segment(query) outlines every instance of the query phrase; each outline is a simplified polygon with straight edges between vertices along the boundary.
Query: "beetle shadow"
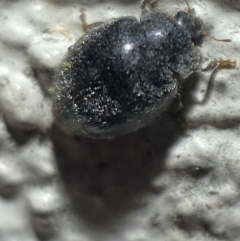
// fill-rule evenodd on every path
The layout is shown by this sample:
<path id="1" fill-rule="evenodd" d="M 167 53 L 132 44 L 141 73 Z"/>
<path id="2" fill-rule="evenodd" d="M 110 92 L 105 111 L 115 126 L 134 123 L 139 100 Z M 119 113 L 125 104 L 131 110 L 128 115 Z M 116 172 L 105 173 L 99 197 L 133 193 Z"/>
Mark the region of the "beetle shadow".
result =
<path id="1" fill-rule="evenodd" d="M 101 228 L 106 227 L 111 222 L 121 220 L 125 213 L 141 208 L 144 204 L 142 197 L 147 194 L 160 195 L 164 192 L 164 187 L 154 185 L 153 180 L 165 172 L 165 160 L 171 147 L 176 143 L 179 137 L 184 136 L 188 127 L 183 124 L 175 113 L 171 111 L 171 106 L 169 109 L 156 124 L 135 133 L 109 141 L 93 141 L 85 139 L 77 138 L 68 135 L 59 128 L 57 124 L 53 124 L 52 133 L 52 138 L 59 171 L 69 196 L 72 202 L 72 205 L 77 214 L 87 222 Z M 196 74 L 193 83 L 190 87 L 194 87 L 197 82 L 197 76 Z M 188 109 L 192 106 L 188 104 Z"/>
<path id="2" fill-rule="evenodd" d="M 115 221 L 120 218 L 123 214 L 129 210 L 141 207 L 140 197 L 148 192 L 159 194 L 163 191 L 161 187 L 153 187 L 150 180 L 164 172 L 165 167 L 164 162 L 169 148 L 175 141 L 181 131 L 174 122 L 161 122 L 154 126 L 130 135 L 110 141 L 101 141 L 95 142 L 88 140 L 78 140 L 66 135 L 55 126 L 53 128 L 53 133 L 52 137 L 58 162 L 58 167 L 68 193 L 71 198 L 73 205 L 79 216 L 89 222 L 98 226 L 106 225 L 114 219 Z M 104 217 L 104 222 L 101 218 Z"/>

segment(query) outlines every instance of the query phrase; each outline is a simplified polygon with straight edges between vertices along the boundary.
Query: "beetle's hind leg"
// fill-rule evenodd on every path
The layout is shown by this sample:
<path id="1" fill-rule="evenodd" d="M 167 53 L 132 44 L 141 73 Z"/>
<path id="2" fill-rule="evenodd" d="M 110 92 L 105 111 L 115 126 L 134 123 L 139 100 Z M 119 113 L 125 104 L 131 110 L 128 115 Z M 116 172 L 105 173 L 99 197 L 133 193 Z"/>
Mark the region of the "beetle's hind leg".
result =
<path id="1" fill-rule="evenodd" d="M 81 23 L 83 31 L 86 33 L 95 28 L 97 28 L 105 23 L 100 21 L 99 22 L 95 22 L 91 24 L 88 23 L 86 19 L 86 12 L 85 8 L 81 7 L 83 8 L 80 8 L 80 16 L 79 16 Z"/>

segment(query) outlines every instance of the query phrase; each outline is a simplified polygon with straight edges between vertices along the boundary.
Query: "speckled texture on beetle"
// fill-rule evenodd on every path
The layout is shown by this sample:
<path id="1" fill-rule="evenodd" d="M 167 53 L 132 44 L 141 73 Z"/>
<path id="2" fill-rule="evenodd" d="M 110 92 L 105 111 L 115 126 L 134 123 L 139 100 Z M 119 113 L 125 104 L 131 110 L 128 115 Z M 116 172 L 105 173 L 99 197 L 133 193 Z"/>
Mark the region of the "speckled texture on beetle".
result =
<path id="1" fill-rule="evenodd" d="M 110 139 L 136 131 L 156 121 L 173 100 L 178 90 L 178 78 L 184 79 L 199 69 L 200 57 L 199 48 L 205 35 L 201 20 L 190 13 L 180 11 L 173 17 L 158 10 L 148 10 L 144 8 L 139 19 L 132 17 L 123 17 L 115 19 L 96 27 L 79 39 L 69 50 L 65 58 L 55 81 L 55 91 L 53 99 L 53 110 L 56 118 L 66 129 L 77 135 L 95 139 Z"/>

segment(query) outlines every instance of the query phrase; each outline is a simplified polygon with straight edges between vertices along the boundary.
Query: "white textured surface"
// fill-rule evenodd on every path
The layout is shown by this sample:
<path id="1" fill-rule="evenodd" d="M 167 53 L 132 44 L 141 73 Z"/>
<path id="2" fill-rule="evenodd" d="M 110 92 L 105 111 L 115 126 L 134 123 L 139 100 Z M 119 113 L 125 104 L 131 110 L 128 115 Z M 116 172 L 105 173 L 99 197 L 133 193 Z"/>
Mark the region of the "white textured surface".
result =
<path id="1" fill-rule="evenodd" d="M 220 70 L 214 78 L 214 86 L 209 101 L 203 105 L 196 104 L 203 96 L 211 73 L 193 75 L 182 87 L 183 95 L 184 113 L 189 122 L 189 128 L 184 127 L 168 114 L 157 124 L 140 132 L 109 142 L 92 142 L 84 140 L 75 140 L 61 132 L 52 122 L 51 104 L 48 89 L 67 49 L 82 33 L 79 18 L 79 8 L 85 6 L 89 22 L 104 21 L 123 15 L 139 15 L 139 1 L 103 1 L 25 0 L 19 1 L 0 0 L 1 27 L 0 32 L 0 204 L 0 241 L 25 240 L 88 241 L 123 241 L 224 240 L 240 240 L 240 144 L 240 100 L 239 96 L 240 84 L 240 75 L 238 67 L 234 70 Z M 202 47 L 203 67 L 214 58 L 235 59 L 240 63 L 240 43 L 239 0 L 231 0 L 197 1 L 191 0 L 190 3 L 205 23 L 211 34 L 219 38 L 230 38 L 232 43 L 220 43 L 207 38 Z M 187 9 L 183 1 L 175 0 L 167 1 L 158 2 L 158 7 L 171 13 Z"/>

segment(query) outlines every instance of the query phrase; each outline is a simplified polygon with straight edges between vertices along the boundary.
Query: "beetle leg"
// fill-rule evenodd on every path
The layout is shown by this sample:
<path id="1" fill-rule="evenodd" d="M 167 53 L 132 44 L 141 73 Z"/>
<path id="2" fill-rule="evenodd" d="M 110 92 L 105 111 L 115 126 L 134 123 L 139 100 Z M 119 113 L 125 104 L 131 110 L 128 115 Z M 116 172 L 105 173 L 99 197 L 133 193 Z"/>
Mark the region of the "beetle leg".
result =
<path id="1" fill-rule="evenodd" d="M 141 3 L 141 10 L 146 10 L 146 6 L 149 5 L 150 5 L 156 1 L 158 0 L 142 0 Z"/>
<path id="2" fill-rule="evenodd" d="M 80 8 L 80 19 L 83 31 L 85 32 L 89 32 L 88 31 L 98 27 L 104 24 L 104 22 L 96 22 L 91 24 L 87 23 L 86 18 L 86 12 L 85 8 L 81 7 L 83 8 Z"/>
<path id="3" fill-rule="evenodd" d="M 189 14 L 193 14 L 193 9 L 191 8 L 189 3 L 188 0 L 185 0 L 185 2 L 187 6 L 187 13 Z"/>
<path id="4" fill-rule="evenodd" d="M 83 31 L 86 32 L 89 30 L 89 25 L 86 20 L 86 13 L 84 12 L 86 12 L 85 8 L 81 7 L 83 8 L 80 8 L 80 17 L 79 15 L 81 22 Z"/>

